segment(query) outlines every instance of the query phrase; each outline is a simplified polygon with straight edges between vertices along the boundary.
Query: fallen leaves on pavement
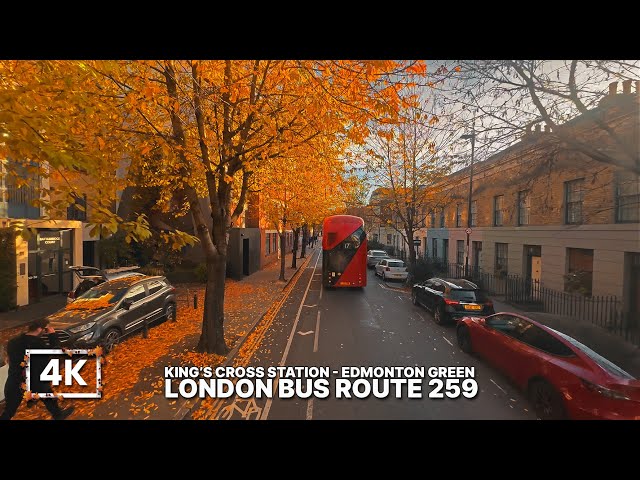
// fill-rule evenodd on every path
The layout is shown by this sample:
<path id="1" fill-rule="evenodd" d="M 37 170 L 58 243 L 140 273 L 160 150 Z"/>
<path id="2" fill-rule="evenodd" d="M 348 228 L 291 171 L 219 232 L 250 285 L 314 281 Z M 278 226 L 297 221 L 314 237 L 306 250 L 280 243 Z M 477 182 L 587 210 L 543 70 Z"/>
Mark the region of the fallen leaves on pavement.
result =
<path id="1" fill-rule="evenodd" d="M 168 354 L 174 346 L 191 336 L 197 336 L 201 329 L 203 312 L 204 288 L 199 286 L 179 287 L 178 295 L 191 299 L 195 292 L 198 296 L 198 310 L 194 310 L 191 303 L 179 301 L 177 322 L 168 321 L 150 329 L 148 338 L 144 339 L 139 333 L 123 341 L 106 357 L 106 361 L 102 366 L 103 389 L 101 399 L 65 399 L 60 402 L 63 408 L 72 405 L 76 408 L 71 418 L 93 418 L 97 407 L 107 404 L 111 405 L 106 418 L 116 418 L 115 408 L 124 402 L 131 400 L 128 410 L 131 415 L 147 414 L 151 415 L 158 409 L 158 405 L 149 401 L 155 394 L 163 395 L 164 381 L 163 377 L 140 378 L 144 369 L 153 365 Z M 250 283 L 245 283 L 228 280 L 225 294 L 226 338 L 231 349 L 245 332 L 247 327 L 255 318 L 256 312 L 265 308 L 279 292 L 279 288 L 272 282 L 264 282 L 256 286 Z M 182 351 L 170 356 L 176 360 L 169 362 L 174 365 L 216 366 L 222 363 L 226 357 L 213 354 L 205 354 L 192 351 Z M 49 419 L 50 415 L 42 403 L 38 402 L 29 409 L 24 401 L 14 418 L 19 419 Z M 83 377 L 89 385 L 95 385 L 95 368 L 83 369 Z M 133 395 L 134 386 L 142 384 L 143 392 Z"/>

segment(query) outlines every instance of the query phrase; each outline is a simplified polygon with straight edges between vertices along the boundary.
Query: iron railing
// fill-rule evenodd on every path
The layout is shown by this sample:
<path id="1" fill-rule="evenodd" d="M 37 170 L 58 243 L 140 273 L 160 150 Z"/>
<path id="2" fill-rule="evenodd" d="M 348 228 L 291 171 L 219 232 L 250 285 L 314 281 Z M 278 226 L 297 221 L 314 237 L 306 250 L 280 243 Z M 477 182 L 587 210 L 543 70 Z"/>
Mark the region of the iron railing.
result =
<path id="1" fill-rule="evenodd" d="M 527 311 L 536 311 L 574 318 L 580 321 L 587 321 L 640 346 L 640 320 L 637 315 L 623 309 L 623 302 L 615 296 L 589 296 L 554 290 L 546 287 L 539 281 L 514 275 L 500 274 L 484 272 L 478 267 L 469 267 L 469 271 L 465 272 L 464 265 L 443 262 L 432 258 L 423 258 L 431 267 L 435 275 L 447 278 L 467 278 L 491 295 L 504 297 L 505 301 Z"/>

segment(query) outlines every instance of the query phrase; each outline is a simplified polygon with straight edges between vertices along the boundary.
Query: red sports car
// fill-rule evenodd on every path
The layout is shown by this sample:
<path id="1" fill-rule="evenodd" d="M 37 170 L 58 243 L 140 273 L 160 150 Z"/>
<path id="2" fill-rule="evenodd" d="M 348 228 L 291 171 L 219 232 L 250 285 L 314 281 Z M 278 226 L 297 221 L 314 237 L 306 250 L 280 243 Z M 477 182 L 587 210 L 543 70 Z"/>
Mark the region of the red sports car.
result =
<path id="1" fill-rule="evenodd" d="M 462 317 L 457 327 L 457 341 L 461 349 L 468 353 L 475 352 L 506 374 L 520 387 L 526 391 L 539 418 L 546 419 L 640 419 L 640 381 L 576 340 L 526 317 L 511 313 L 498 313 L 485 318 L 473 317 Z"/>

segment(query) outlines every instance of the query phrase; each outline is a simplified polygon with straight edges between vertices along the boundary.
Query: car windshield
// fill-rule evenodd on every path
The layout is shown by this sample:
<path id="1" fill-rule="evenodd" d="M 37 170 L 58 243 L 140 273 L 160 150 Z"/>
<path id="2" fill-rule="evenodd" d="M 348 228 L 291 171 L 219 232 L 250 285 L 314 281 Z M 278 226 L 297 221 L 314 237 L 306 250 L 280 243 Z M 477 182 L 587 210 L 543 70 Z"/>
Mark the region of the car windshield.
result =
<path id="1" fill-rule="evenodd" d="M 575 339 L 563 333 L 553 329 L 549 329 L 551 330 L 559 335 L 564 339 L 579 349 L 600 366 L 608 372 L 622 378 L 634 381 L 635 377 L 634 377 L 619 367 L 597 353 Z"/>
<path id="2" fill-rule="evenodd" d="M 106 283 L 90 289 L 73 302 L 69 304 L 64 308 L 67 310 L 96 310 L 110 307 L 122 299 L 128 288 L 116 287 L 107 283 Z"/>
<path id="3" fill-rule="evenodd" d="M 387 265 L 390 267 L 405 267 L 404 262 L 400 261 L 388 261 Z"/>
<path id="4" fill-rule="evenodd" d="M 470 290 L 452 289 L 449 295 L 451 299 L 460 301 L 479 302 L 486 302 L 487 298 L 485 293 L 479 290 Z"/>

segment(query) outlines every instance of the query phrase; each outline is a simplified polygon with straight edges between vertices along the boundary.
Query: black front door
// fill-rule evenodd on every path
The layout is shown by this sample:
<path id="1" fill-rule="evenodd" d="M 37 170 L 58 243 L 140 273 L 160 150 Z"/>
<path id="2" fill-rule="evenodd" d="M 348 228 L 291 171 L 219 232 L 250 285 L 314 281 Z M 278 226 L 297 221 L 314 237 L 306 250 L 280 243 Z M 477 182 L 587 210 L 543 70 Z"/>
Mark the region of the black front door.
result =
<path id="1" fill-rule="evenodd" d="M 72 245 L 73 239 L 71 230 L 54 230 L 42 229 L 29 239 L 28 261 L 29 297 L 29 303 L 37 302 L 43 296 L 68 292 L 73 288 L 72 272 L 68 269 L 73 263 Z"/>
<path id="2" fill-rule="evenodd" d="M 472 264 L 475 272 L 479 269 L 479 262 L 480 254 L 482 250 L 482 242 L 480 241 L 473 241 L 472 244 L 473 249 L 472 258 Z"/>
<path id="3" fill-rule="evenodd" d="M 249 239 L 245 238 L 244 240 L 243 238 L 243 274 L 246 275 L 250 275 L 249 266 Z"/>

